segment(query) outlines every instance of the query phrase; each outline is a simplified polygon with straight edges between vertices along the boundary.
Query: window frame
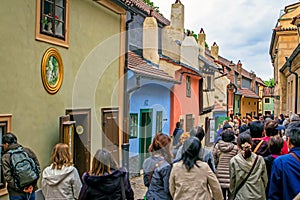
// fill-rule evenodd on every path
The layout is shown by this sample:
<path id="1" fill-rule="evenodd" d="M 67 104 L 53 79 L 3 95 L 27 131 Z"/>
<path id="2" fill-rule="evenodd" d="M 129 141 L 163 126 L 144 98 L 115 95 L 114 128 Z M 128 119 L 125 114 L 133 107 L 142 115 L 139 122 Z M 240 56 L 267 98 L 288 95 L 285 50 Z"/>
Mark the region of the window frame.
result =
<path id="1" fill-rule="evenodd" d="M 49 43 L 68 48 L 69 46 L 69 3 L 70 0 L 62 0 L 65 1 L 65 17 L 64 15 L 65 21 L 65 25 L 64 30 L 65 36 L 64 34 L 64 39 L 60 39 L 56 37 L 48 35 L 45 34 L 40 31 L 41 29 L 41 23 L 42 5 L 42 1 L 46 1 L 44 0 L 36 0 L 36 20 L 35 35 L 35 39 L 41 41 Z"/>
<path id="2" fill-rule="evenodd" d="M 268 97 L 264 99 L 264 103 L 266 104 L 270 104 L 271 103 L 270 98 L 269 99 Z M 266 102 L 267 99 L 269 102 Z"/>
<path id="3" fill-rule="evenodd" d="M 130 113 L 129 128 L 129 137 L 130 139 L 137 138 L 138 136 L 139 125 L 138 122 L 139 122 L 138 119 L 138 113 Z M 136 123 L 133 123 L 132 117 L 135 117 Z M 133 129 L 135 130 L 133 134 L 132 128 L 135 128 Z"/>
<path id="4" fill-rule="evenodd" d="M 5 126 L 4 134 L 0 135 L 1 139 L 2 137 L 2 136 L 8 132 L 11 132 L 12 126 L 12 114 L 0 114 L 0 126 Z M 5 186 L 2 188 L 0 188 L 0 196 L 3 196 L 8 194 L 8 193 L 4 179 L 3 180 L 3 182 Z M 1 171 L 1 175 L 0 173 L 1 178 L 3 178 L 2 170 Z M 2 168 L 2 161 L 0 161 L 0 165 L 1 165 L 0 167 Z M 1 151 L 2 152 L 2 149 L 0 149 Z M 1 155 L 2 158 L 2 153 Z"/>
<path id="5" fill-rule="evenodd" d="M 186 114 L 186 131 L 189 131 L 193 128 L 194 124 L 194 118 L 193 114 Z"/>
<path id="6" fill-rule="evenodd" d="M 163 111 L 156 111 L 156 133 L 162 132 L 162 128 L 163 116 Z"/>
<path id="7" fill-rule="evenodd" d="M 186 97 L 191 97 L 191 77 L 190 76 L 186 76 Z"/>

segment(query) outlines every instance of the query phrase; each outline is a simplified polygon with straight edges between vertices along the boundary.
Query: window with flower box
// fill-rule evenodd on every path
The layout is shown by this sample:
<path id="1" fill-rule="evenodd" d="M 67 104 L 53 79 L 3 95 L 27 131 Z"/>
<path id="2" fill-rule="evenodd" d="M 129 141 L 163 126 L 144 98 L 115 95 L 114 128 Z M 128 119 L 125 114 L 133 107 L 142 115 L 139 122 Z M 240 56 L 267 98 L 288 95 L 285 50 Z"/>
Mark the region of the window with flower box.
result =
<path id="1" fill-rule="evenodd" d="M 69 43 L 68 42 L 68 26 L 69 22 L 68 15 L 69 0 L 37 0 L 36 33 L 36 39 L 55 44 L 63 46 L 68 47 Z"/>

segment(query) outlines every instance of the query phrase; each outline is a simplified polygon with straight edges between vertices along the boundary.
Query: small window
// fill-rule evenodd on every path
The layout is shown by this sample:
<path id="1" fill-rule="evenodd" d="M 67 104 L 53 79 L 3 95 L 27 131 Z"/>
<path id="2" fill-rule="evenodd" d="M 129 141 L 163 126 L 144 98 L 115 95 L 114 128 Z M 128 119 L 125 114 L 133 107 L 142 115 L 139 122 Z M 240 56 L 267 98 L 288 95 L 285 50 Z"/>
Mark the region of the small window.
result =
<path id="1" fill-rule="evenodd" d="M 265 102 L 266 104 L 270 103 L 270 98 L 265 98 Z"/>
<path id="2" fill-rule="evenodd" d="M 130 138 L 137 138 L 138 134 L 138 114 L 136 113 L 131 113 L 130 116 Z"/>
<path id="3" fill-rule="evenodd" d="M 190 131 L 193 127 L 194 123 L 193 115 L 191 114 L 187 114 L 186 117 L 186 131 Z"/>
<path id="4" fill-rule="evenodd" d="M 156 114 L 156 133 L 162 132 L 162 124 L 163 118 L 162 120 L 163 114 L 163 112 L 161 111 L 157 111 Z"/>
<path id="5" fill-rule="evenodd" d="M 210 90 L 212 89 L 212 85 L 211 76 L 207 76 L 207 89 Z"/>
<path id="6" fill-rule="evenodd" d="M 191 78 L 192 77 L 188 76 L 186 78 L 186 95 L 187 97 L 191 97 Z"/>
<path id="7" fill-rule="evenodd" d="M 68 47 L 68 37 L 69 33 L 68 28 L 69 21 L 68 17 L 69 15 L 68 11 L 69 3 L 68 5 L 69 0 L 37 0 L 36 33 L 36 39 L 63 46 Z"/>
<path id="8" fill-rule="evenodd" d="M 248 102 L 248 105 L 250 105 L 250 102 Z"/>
<path id="9" fill-rule="evenodd" d="M 254 105 L 256 105 L 256 102 L 254 102 Z"/>

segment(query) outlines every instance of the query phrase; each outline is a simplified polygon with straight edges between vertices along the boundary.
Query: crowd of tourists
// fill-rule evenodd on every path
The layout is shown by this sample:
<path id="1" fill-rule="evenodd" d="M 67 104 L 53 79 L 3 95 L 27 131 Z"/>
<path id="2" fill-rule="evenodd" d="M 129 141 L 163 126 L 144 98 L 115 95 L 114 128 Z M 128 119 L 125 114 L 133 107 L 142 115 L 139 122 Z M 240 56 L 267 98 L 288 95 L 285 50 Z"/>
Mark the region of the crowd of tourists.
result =
<path id="1" fill-rule="evenodd" d="M 150 157 L 143 162 L 143 180 L 147 190 L 144 199 L 151 200 L 192 200 L 221 199 L 238 200 L 250 199 L 263 200 L 267 199 L 274 200 L 287 200 L 300 199 L 300 123 L 298 114 L 289 115 L 281 115 L 277 118 L 273 116 L 246 117 L 241 119 L 237 116 L 233 119 L 224 121 L 217 133 L 214 145 L 208 148 L 203 145 L 205 133 L 201 126 L 194 127 L 188 132 L 184 132 L 180 127 L 179 121 L 171 137 L 167 134 L 157 133 L 149 147 Z M 124 167 L 119 167 L 109 151 L 102 149 L 98 149 L 93 158 L 91 170 L 84 173 L 81 178 L 77 170 L 73 165 L 70 150 L 67 144 L 58 143 L 53 148 L 49 166 L 44 169 L 41 174 L 41 181 L 43 198 L 47 199 L 112 200 L 134 200 L 134 195 L 128 175 L 128 171 Z M 7 132 L 2 139 L 2 168 L 4 179 L 7 183 L 7 188 L 10 200 L 35 200 L 38 180 L 41 172 L 38 160 L 33 151 L 19 144 L 16 135 Z"/>

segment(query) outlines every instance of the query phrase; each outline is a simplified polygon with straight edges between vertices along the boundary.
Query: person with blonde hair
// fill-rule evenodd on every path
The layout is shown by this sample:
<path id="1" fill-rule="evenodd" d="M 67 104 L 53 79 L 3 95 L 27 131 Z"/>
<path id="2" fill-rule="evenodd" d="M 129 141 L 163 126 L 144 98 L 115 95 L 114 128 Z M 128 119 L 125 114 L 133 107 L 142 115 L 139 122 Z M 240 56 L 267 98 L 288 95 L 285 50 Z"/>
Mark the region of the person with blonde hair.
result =
<path id="1" fill-rule="evenodd" d="M 178 149 L 177 153 L 174 160 L 175 160 L 175 162 L 180 160 L 182 155 L 182 151 L 183 145 L 186 139 L 190 137 L 190 133 L 188 132 L 186 132 L 182 134 L 180 138 L 180 142 L 181 144 Z"/>
<path id="2" fill-rule="evenodd" d="M 131 186 L 126 168 L 118 168 L 118 165 L 109 151 L 105 149 L 98 149 L 95 154 L 92 163 L 92 167 L 89 172 L 85 172 L 82 178 L 83 182 L 83 186 L 80 192 L 79 200 L 119 200 L 123 199 L 132 200 L 134 199 L 134 194 Z"/>
<path id="3" fill-rule="evenodd" d="M 51 162 L 50 166 L 46 167 L 43 172 L 42 177 L 42 192 L 46 200 L 49 199 L 67 199 L 69 200 L 78 199 L 79 193 L 82 185 L 77 169 L 73 165 L 73 164 L 71 155 L 68 144 L 58 143 L 53 147 L 51 158 Z"/>

